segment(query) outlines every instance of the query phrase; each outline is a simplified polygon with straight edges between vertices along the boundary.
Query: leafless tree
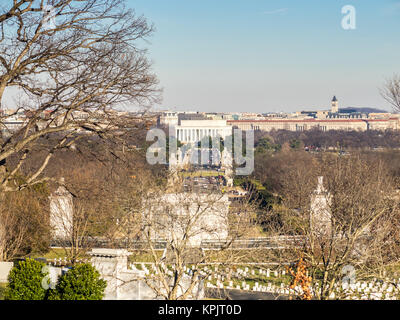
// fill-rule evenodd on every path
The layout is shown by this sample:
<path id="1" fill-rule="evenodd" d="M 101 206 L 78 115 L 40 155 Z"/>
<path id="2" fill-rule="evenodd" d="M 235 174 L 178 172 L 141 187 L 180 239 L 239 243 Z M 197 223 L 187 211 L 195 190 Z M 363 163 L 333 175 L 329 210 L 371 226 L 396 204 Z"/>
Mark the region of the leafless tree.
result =
<path id="1" fill-rule="evenodd" d="M 89 249 L 100 241 L 106 241 L 110 247 L 117 245 L 121 237 L 120 229 L 126 223 L 125 219 L 128 215 L 124 209 L 127 191 L 135 180 L 128 167 L 121 164 L 115 164 L 116 160 L 111 157 L 112 163 L 87 162 L 84 167 L 67 168 L 61 171 L 63 177 L 57 190 L 52 194 L 50 203 L 52 222 L 53 238 L 58 245 L 63 247 L 67 260 L 74 265 L 78 258 L 82 258 Z M 135 169 L 139 169 L 139 164 L 134 165 Z M 130 220 L 130 225 L 134 224 Z"/>
<path id="2" fill-rule="evenodd" d="M 18 219 L 16 215 L 7 210 L 2 209 L 0 217 L 2 222 L 0 225 L 0 261 L 7 261 L 14 258 L 18 256 L 23 241 L 27 231 L 27 225 L 18 225 Z M 8 231 L 12 230 L 12 232 Z"/>
<path id="3" fill-rule="evenodd" d="M 156 296 L 169 300 L 183 300 L 192 298 L 196 299 L 200 284 L 205 277 L 200 266 L 211 261 L 218 261 L 223 265 L 229 265 L 236 253 L 230 251 L 233 242 L 245 234 L 251 221 L 248 217 L 254 213 L 254 207 L 250 205 L 235 206 L 235 210 L 230 210 L 228 196 L 216 190 L 203 190 L 185 187 L 183 180 L 179 175 L 170 177 L 170 184 L 160 184 L 148 176 L 138 177 L 130 194 L 136 200 L 131 202 L 129 208 L 132 217 L 121 224 L 121 235 L 127 230 L 126 235 L 132 237 L 131 247 L 127 248 L 134 252 L 139 249 L 134 245 L 141 243 L 141 248 L 147 252 L 154 267 L 154 272 L 146 277 L 145 282 L 154 292 Z M 214 250 L 202 250 L 203 239 L 211 240 L 217 245 Z M 165 249 L 160 250 L 159 246 L 161 242 L 167 243 Z M 191 273 L 186 273 L 190 267 Z"/>
<path id="4" fill-rule="evenodd" d="M 386 101 L 388 101 L 396 112 L 400 112 L 400 75 L 395 74 L 392 78 L 387 80 L 384 86 L 381 90 L 381 94 Z"/>
<path id="5" fill-rule="evenodd" d="M 36 185 L 36 190 L 32 189 L 26 189 L 21 192 L 12 192 L 1 195 L 0 206 L 0 261 L 9 261 L 16 258 L 22 258 L 32 253 L 37 253 L 47 251 L 49 234 L 48 221 L 48 204 L 46 187 L 41 185 Z"/>
<path id="6" fill-rule="evenodd" d="M 65 257 L 68 263 L 74 264 L 80 258 L 82 258 L 88 248 L 86 244 L 88 239 L 90 220 L 92 211 L 88 210 L 83 199 L 74 197 L 65 187 L 61 181 L 59 188 L 50 196 L 50 225 L 52 233 L 53 244 L 62 247 L 64 250 Z"/>
<path id="7" fill-rule="evenodd" d="M 158 97 L 157 80 L 151 71 L 151 66 L 146 57 L 146 50 L 140 48 L 141 42 L 153 32 L 153 26 L 148 24 L 145 18 L 136 16 L 132 10 L 126 8 L 123 0 L 53 0 L 46 5 L 45 1 L 33 0 L 14 0 L 3 6 L 0 16 L 0 99 L 2 106 L 6 106 L 5 96 L 8 91 L 21 97 L 21 101 L 12 115 L 23 113 L 24 123 L 16 132 L 9 132 L 6 122 L 9 115 L 2 115 L 0 121 L 4 133 L 0 149 L 0 185 L 2 190 L 17 190 L 46 179 L 43 172 L 55 152 L 60 149 L 70 147 L 82 131 L 95 133 L 104 136 L 111 129 L 116 129 L 122 126 L 135 126 L 140 119 L 131 119 L 116 116 L 113 107 L 134 103 L 144 105 L 154 102 Z M 58 139 L 49 147 L 35 170 L 27 173 L 23 183 L 19 183 L 15 178 L 32 151 L 39 138 L 58 133 Z"/>
<path id="8" fill-rule="evenodd" d="M 344 297 L 336 289 L 341 286 L 340 280 L 346 276 L 344 267 L 350 266 L 357 272 L 357 276 L 363 278 L 378 276 L 388 266 L 398 261 L 399 254 L 398 237 L 393 234 L 391 230 L 398 219 L 399 212 L 397 196 L 393 180 L 382 163 L 369 163 L 359 157 L 355 156 L 346 158 L 328 157 L 317 167 L 306 169 L 294 169 L 287 172 L 284 189 L 283 205 L 277 208 L 272 214 L 280 213 L 283 218 L 283 226 L 277 228 L 281 234 L 302 235 L 304 240 L 299 242 L 287 256 L 288 261 L 294 261 L 302 256 L 307 264 L 312 281 L 315 297 L 319 299 L 328 299 L 336 290 L 336 298 Z M 324 176 L 324 188 L 316 194 L 312 190 L 316 188 L 317 182 L 316 176 Z M 301 170 L 302 174 L 296 174 L 296 170 Z"/>

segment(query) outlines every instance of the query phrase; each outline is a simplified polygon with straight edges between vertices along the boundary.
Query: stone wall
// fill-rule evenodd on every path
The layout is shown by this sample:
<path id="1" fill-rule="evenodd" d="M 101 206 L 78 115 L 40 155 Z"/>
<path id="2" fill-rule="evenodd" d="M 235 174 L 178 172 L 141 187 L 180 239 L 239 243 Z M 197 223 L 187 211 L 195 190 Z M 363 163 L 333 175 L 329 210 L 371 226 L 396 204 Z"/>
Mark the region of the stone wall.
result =
<path id="1" fill-rule="evenodd" d="M 106 288 L 104 300 L 153 300 L 164 299 L 161 297 L 157 296 L 155 292 L 147 285 L 145 279 L 148 274 L 145 270 L 138 270 L 135 268 L 129 271 L 127 257 L 129 256 L 129 252 L 124 249 L 93 249 L 90 253 L 92 257 L 91 263 L 100 273 L 103 279 L 107 281 L 107 288 Z M 204 298 L 204 290 L 203 286 L 198 286 L 194 298 L 199 299 Z M 190 283 L 189 277 L 182 281 L 182 291 L 189 287 Z"/>
<path id="2" fill-rule="evenodd" d="M 13 263 L 11 262 L 0 262 L 0 283 L 7 283 L 8 275 L 13 266 Z"/>

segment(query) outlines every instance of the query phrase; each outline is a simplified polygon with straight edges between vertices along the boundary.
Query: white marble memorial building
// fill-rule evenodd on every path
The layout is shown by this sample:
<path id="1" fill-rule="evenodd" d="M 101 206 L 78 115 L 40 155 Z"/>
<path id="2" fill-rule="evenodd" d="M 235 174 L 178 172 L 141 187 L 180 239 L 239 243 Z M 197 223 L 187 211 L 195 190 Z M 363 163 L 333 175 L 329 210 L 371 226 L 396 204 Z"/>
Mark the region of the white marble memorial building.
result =
<path id="1" fill-rule="evenodd" d="M 183 143 L 195 143 L 201 141 L 205 137 L 210 137 L 215 138 L 220 137 L 224 139 L 228 136 L 232 135 L 232 126 L 228 125 L 226 120 L 181 120 L 179 125 L 175 126 L 175 133 L 178 140 Z"/>

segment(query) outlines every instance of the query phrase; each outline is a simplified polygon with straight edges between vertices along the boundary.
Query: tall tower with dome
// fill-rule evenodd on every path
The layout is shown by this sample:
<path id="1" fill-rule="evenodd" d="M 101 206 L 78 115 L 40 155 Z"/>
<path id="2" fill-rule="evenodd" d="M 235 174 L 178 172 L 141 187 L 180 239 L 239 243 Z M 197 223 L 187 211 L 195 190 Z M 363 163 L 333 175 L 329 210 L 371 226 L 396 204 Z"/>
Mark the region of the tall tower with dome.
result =
<path id="1" fill-rule="evenodd" d="M 339 103 L 336 97 L 337 96 L 334 96 L 331 103 L 331 112 L 334 113 L 338 113 L 339 111 Z"/>

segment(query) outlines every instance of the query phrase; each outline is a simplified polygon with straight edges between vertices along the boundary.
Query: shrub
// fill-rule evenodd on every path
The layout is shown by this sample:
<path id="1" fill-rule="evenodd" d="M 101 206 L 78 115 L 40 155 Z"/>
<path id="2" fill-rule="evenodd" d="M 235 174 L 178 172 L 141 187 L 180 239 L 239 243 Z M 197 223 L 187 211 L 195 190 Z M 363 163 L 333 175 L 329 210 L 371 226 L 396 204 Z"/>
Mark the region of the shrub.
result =
<path id="1" fill-rule="evenodd" d="M 102 300 L 106 286 L 106 281 L 101 279 L 98 271 L 90 264 L 81 264 L 74 267 L 59 278 L 55 289 L 50 291 L 48 300 Z"/>
<path id="2" fill-rule="evenodd" d="M 46 264 L 32 259 L 27 259 L 24 261 L 20 261 L 12 268 L 8 277 L 8 284 L 5 291 L 5 300 L 44 300 L 47 292 L 46 288 L 42 285 L 42 281 L 46 278 L 47 274 L 43 268 Z"/>

